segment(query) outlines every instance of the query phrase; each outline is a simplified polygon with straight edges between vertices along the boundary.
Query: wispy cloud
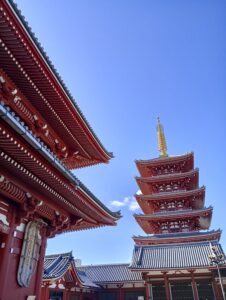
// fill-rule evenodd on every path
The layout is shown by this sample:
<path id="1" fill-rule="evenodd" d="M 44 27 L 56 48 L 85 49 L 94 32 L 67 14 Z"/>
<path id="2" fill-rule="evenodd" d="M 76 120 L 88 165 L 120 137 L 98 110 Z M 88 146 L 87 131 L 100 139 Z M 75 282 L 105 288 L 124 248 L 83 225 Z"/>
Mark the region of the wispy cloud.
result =
<path id="1" fill-rule="evenodd" d="M 110 204 L 111 206 L 116 207 L 128 207 L 129 210 L 134 211 L 138 210 L 140 208 L 135 198 L 136 197 L 130 196 L 126 196 L 128 197 L 123 197 L 125 198 L 120 201 L 118 200 L 113 200 Z M 140 192 L 139 190 L 138 192 Z"/>

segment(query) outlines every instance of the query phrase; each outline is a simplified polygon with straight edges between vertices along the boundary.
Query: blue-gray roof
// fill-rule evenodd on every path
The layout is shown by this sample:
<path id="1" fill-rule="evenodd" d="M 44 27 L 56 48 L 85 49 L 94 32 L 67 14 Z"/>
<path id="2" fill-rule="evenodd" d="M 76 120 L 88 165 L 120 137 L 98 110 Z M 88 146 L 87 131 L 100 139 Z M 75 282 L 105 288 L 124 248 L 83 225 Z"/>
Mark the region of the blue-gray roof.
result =
<path id="1" fill-rule="evenodd" d="M 73 260 L 72 252 L 67 253 L 59 254 L 58 254 L 46 256 L 44 262 L 44 266 L 43 279 L 50 279 L 59 278 L 63 276 L 68 269 Z"/>
<path id="2" fill-rule="evenodd" d="M 52 279 L 56 279 L 60 278 L 65 275 L 70 266 L 71 267 L 72 267 L 77 275 L 82 285 L 82 286 L 92 288 L 99 288 L 96 284 L 91 281 L 89 277 L 87 277 L 86 273 L 83 271 L 78 270 L 76 266 L 75 267 L 74 259 L 71 251 L 68 253 L 58 254 L 46 256 L 44 262 L 44 268 L 43 279 L 45 280 Z M 73 280 L 70 276 L 66 276 L 69 281 Z"/>
<path id="3" fill-rule="evenodd" d="M 86 274 L 94 283 L 99 284 L 115 283 L 120 282 L 138 282 L 142 281 L 142 276 L 141 272 L 131 271 L 129 268 L 129 264 L 108 264 L 104 265 L 94 265 L 82 266 L 78 268 L 80 271 L 84 271 Z"/>
<path id="4" fill-rule="evenodd" d="M 97 285 L 92 281 L 91 280 L 84 271 L 77 270 L 77 273 L 84 286 L 92 288 L 99 288 L 99 286 Z"/>
<path id="5" fill-rule="evenodd" d="M 201 268 L 210 266 L 208 256 L 212 255 L 211 246 L 212 245 L 217 247 L 219 252 L 224 255 L 221 245 L 218 242 L 214 241 L 212 242 L 199 242 L 191 243 L 175 244 L 165 245 L 135 246 L 133 253 L 132 261 L 130 265 L 130 269 L 141 270 L 155 270 L 185 268 Z"/>

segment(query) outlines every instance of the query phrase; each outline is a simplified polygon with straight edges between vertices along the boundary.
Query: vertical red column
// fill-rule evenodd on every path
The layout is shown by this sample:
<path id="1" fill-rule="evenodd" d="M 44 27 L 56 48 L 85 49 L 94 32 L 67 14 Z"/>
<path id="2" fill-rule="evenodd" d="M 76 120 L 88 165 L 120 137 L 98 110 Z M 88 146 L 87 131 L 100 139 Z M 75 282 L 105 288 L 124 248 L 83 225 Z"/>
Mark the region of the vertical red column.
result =
<path id="1" fill-rule="evenodd" d="M 119 287 L 118 295 L 118 299 L 121 300 L 123 300 L 123 294 L 122 289 L 123 288 Z"/>
<path id="2" fill-rule="evenodd" d="M 216 280 L 214 273 L 214 270 L 212 273 L 212 280 L 214 292 L 216 300 L 223 300 L 223 297 L 221 292 L 220 291 L 217 283 Z"/>
<path id="3" fill-rule="evenodd" d="M 192 286 L 193 292 L 194 300 L 199 300 L 198 291 L 197 286 L 195 281 L 193 272 L 191 272 L 192 282 Z"/>
<path id="4" fill-rule="evenodd" d="M 145 281 L 145 286 L 146 300 L 151 300 L 151 289 L 150 291 L 151 286 L 150 283 L 146 282 Z"/>
<path id="5" fill-rule="evenodd" d="M 5 246 L 2 257 L 1 258 L 2 260 L 0 274 L 0 300 L 3 299 L 7 299 L 7 291 L 9 287 L 7 286 L 8 282 L 8 278 L 13 275 L 11 274 L 10 273 L 10 255 L 11 255 L 10 251 L 12 247 L 14 238 L 14 232 L 16 228 L 15 219 L 15 213 L 13 209 L 11 209 L 11 214 L 10 229 L 8 235 L 6 235 L 3 242 L 5 243 Z"/>
<path id="6" fill-rule="evenodd" d="M 169 283 L 168 276 L 167 278 L 166 274 L 164 274 L 164 282 L 165 286 L 166 300 L 171 300 L 171 296 Z"/>
<path id="7" fill-rule="evenodd" d="M 41 294 L 40 299 L 43 300 L 49 300 L 49 287 L 48 283 L 45 283 L 43 287 L 41 289 Z"/>

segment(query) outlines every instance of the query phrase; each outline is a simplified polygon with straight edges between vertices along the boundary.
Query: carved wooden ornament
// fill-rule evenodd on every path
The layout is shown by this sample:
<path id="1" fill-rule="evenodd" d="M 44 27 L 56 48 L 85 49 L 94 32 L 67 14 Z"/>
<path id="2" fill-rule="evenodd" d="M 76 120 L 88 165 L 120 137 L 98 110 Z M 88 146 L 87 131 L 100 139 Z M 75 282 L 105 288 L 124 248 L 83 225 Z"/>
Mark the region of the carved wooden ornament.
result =
<path id="1" fill-rule="evenodd" d="M 17 277 L 18 284 L 23 287 L 28 287 L 30 283 L 33 272 L 34 273 L 39 257 L 39 251 L 41 243 L 40 228 L 42 225 L 42 223 L 38 221 L 31 221 L 27 224 L 26 228 L 24 238 L 21 255 L 19 265 Z"/>

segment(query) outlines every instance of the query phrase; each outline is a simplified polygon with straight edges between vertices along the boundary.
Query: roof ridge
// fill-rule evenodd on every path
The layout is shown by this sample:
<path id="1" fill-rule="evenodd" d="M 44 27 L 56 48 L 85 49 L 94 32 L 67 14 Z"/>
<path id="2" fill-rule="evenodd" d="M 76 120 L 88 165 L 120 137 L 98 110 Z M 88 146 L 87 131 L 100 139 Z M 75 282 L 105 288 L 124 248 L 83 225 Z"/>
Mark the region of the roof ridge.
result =
<path id="1" fill-rule="evenodd" d="M 174 155 L 170 155 L 162 157 L 158 157 L 144 160 L 140 159 L 135 160 L 135 162 L 147 162 L 156 161 L 160 160 L 159 161 L 172 158 L 177 158 L 181 157 L 183 158 L 185 156 L 194 155 L 194 151 L 190 151 L 186 152 L 182 154 Z"/>
<path id="2" fill-rule="evenodd" d="M 104 266 L 102 267 L 107 266 L 126 266 L 130 264 L 131 263 L 112 263 L 108 264 L 94 264 L 86 265 L 82 265 L 76 268 L 80 269 L 78 268 L 89 267 L 100 267 Z"/>
<path id="3" fill-rule="evenodd" d="M 60 256 L 64 256 L 69 255 L 67 256 L 72 256 L 72 251 L 68 252 L 60 253 L 53 254 L 45 255 L 45 259 L 48 258 Z"/>

